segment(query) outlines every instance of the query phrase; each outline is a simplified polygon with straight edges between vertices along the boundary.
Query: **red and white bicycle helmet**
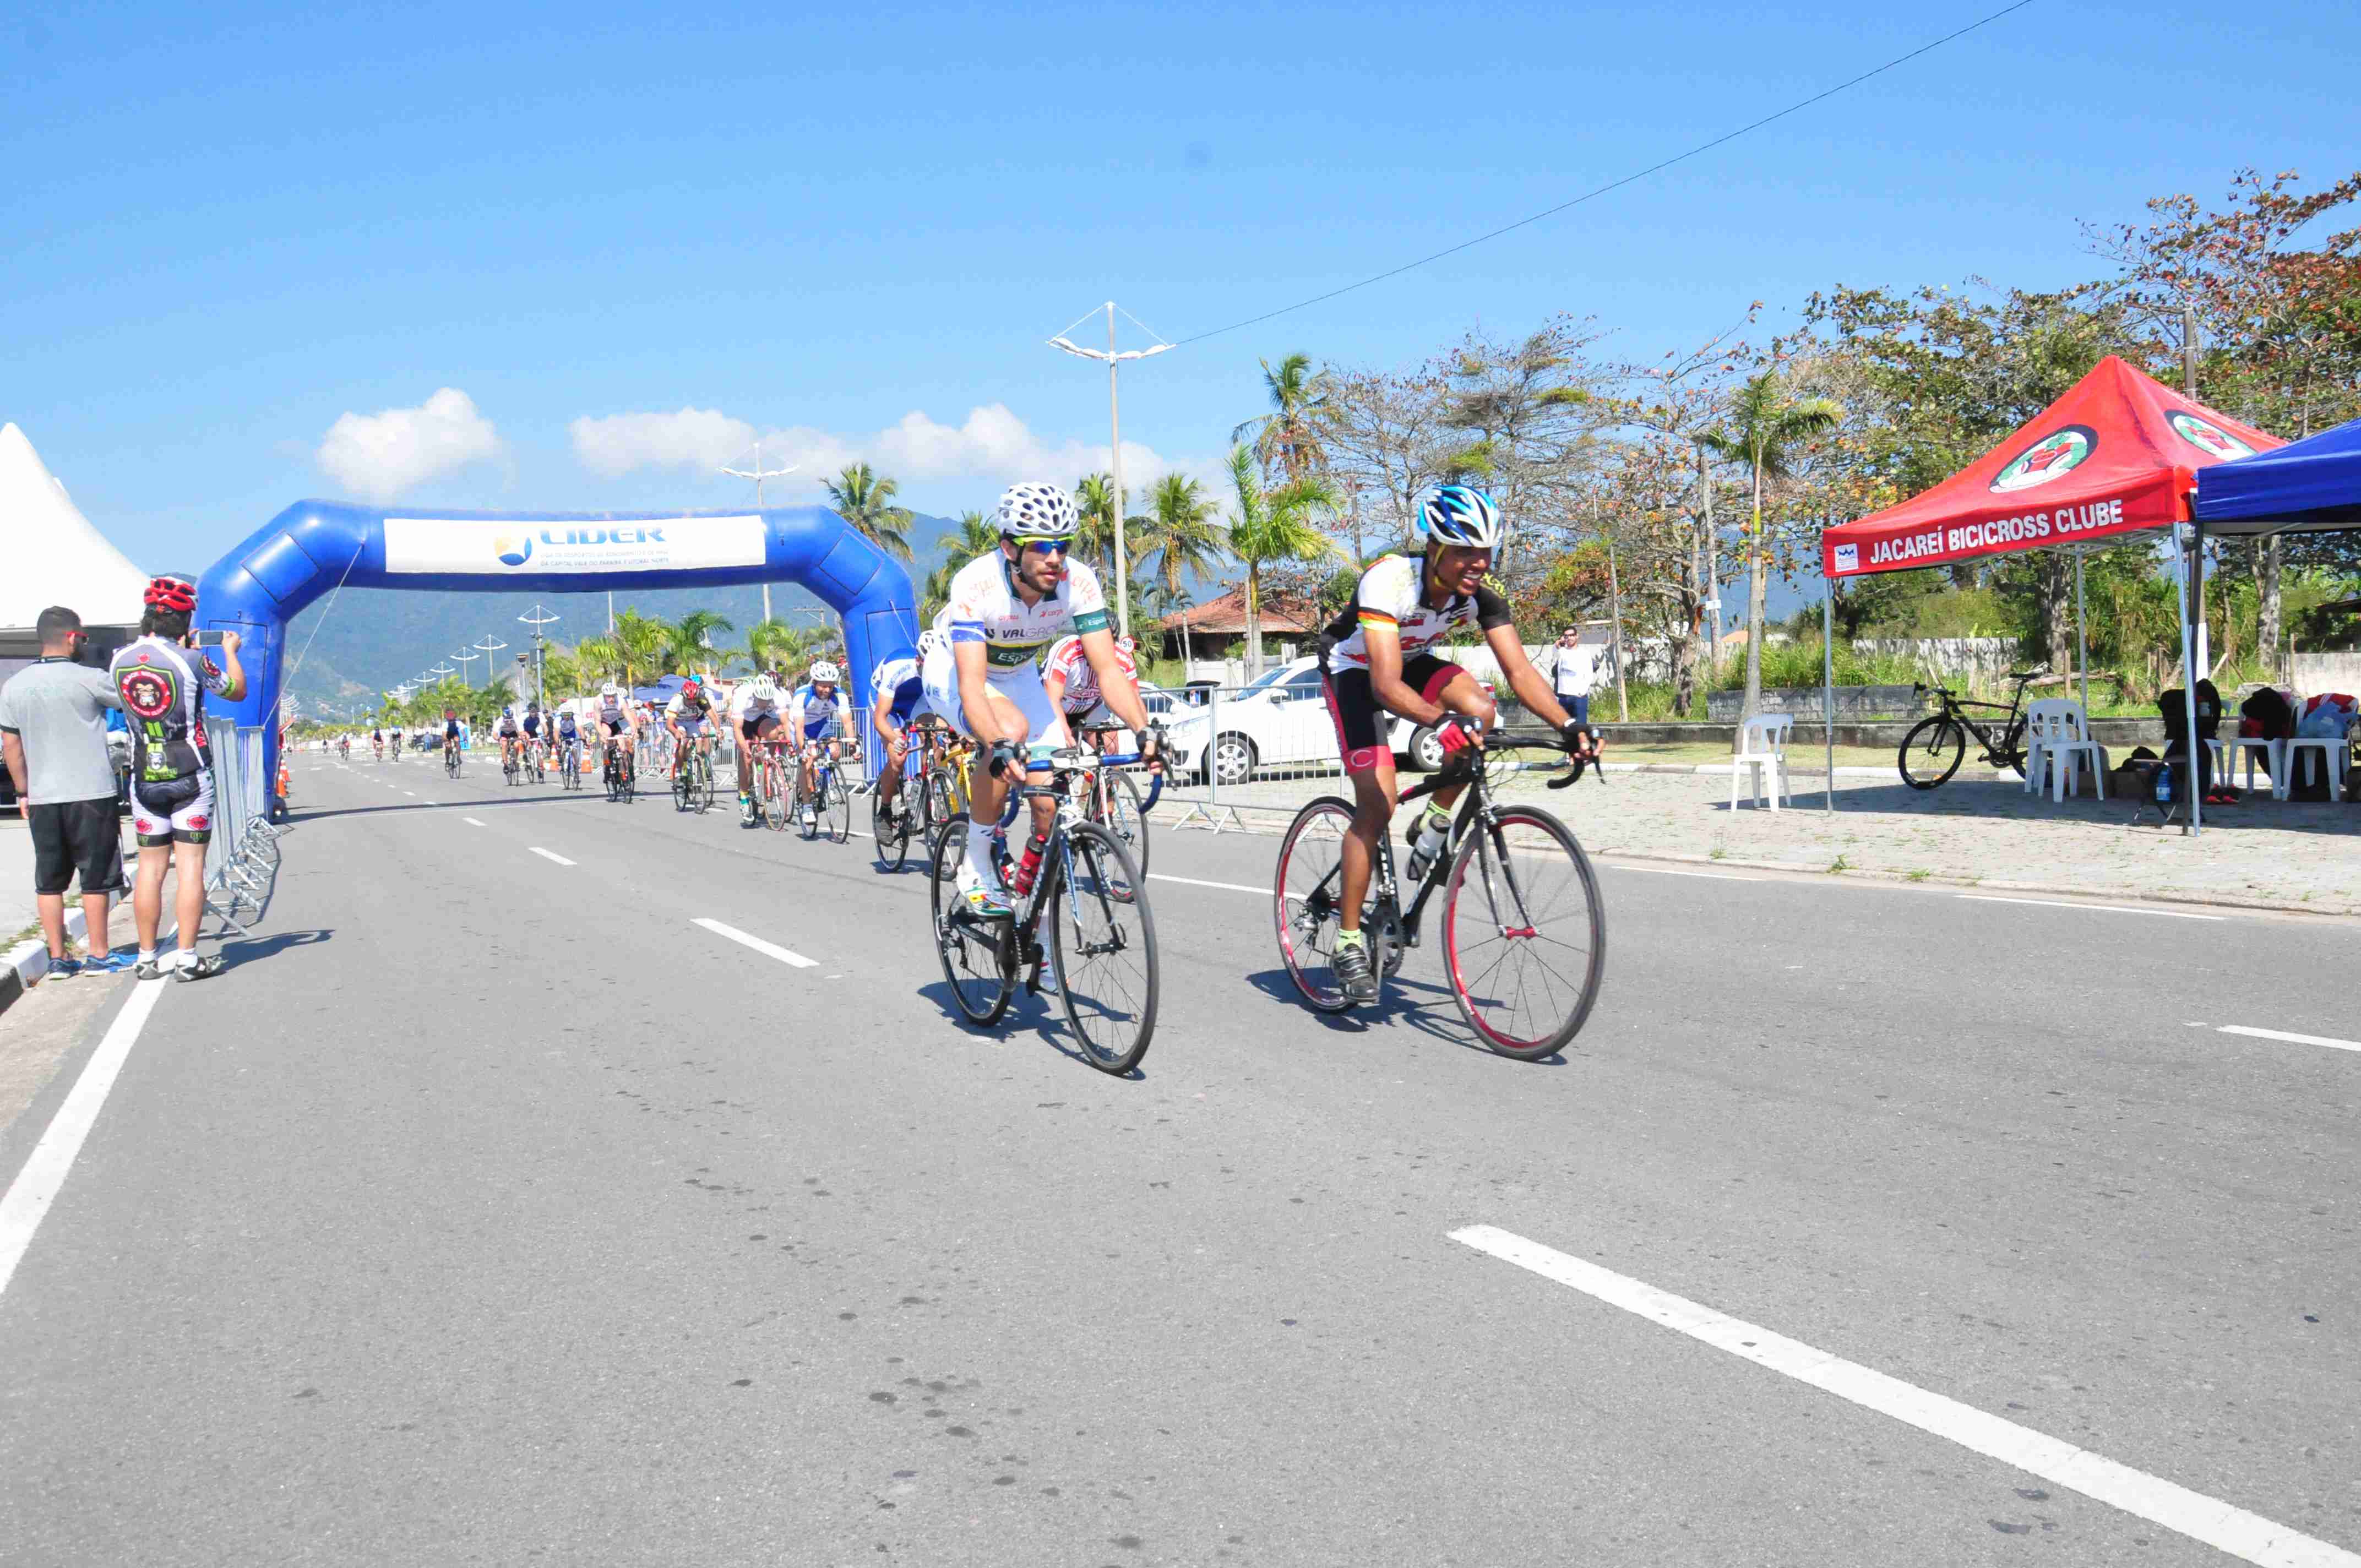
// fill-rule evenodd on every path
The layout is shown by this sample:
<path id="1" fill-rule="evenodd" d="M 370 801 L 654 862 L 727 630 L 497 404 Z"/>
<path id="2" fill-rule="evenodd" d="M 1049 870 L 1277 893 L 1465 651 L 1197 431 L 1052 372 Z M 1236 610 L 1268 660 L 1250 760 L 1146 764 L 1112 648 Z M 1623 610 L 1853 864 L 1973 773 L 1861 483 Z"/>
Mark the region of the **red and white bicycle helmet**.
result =
<path id="1" fill-rule="evenodd" d="M 183 577 L 170 574 L 155 576 L 148 585 L 144 595 L 144 603 L 149 609 L 170 612 L 192 613 L 197 606 L 197 590 L 195 583 Z"/>

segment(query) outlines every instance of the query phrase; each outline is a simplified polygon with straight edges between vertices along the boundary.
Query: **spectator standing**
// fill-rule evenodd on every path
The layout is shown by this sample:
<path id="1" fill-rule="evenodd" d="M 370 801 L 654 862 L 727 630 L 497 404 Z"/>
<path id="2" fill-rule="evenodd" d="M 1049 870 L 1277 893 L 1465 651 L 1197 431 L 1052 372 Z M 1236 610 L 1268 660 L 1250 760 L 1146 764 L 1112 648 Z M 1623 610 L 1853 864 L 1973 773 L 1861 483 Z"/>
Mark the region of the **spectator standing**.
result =
<path id="1" fill-rule="evenodd" d="M 1589 701 L 1597 680 L 1597 651 L 1581 645 L 1578 629 L 1568 628 L 1562 633 L 1555 649 L 1552 685 L 1560 705 L 1576 723 L 1587 724 Z"/>
<path id="2" fill-rule="evenodd" d="M 197 588 L 189 579 L 163 575 L 148 585 L 140 636 L 116 654 L 109 674 L 133 725 L 132 806 L 139 854 L 133 908 L 138 935 L 137 978 L 193 981 L 219 972 L 218 954 L 200 958 L 194 947 L 203 910 L 204 865 L 214 818 L 214 783 L 203 702 L 208 691 L 236 701 L 246 692 L 236 632 L 222 633 L 220 665 L 197 644 L 191 630 Z M 177 950 L 167 959 L 157 952 L 166 870 L 176 872 Z"/>
<path id="3" fill-rule="evenodd" d="M 120 707 L 120 699 L 104 673 L 78 663 L 88 638 L 78 614 L 66 607 L 43 609 L 36 623 L 42 648 L 39 659 L 0 686 L 0 751 L 15 784 L 34 847 L 37 904 L 52 975 L 117 971 L 130 964 L 109 952 L 109 896 L 124 892 L 115 775 L 106 740 L 108 709 Z M 86 926 L 87 961 L 71 957 L 65 930 L 64 894 L 79 874 Z"/>

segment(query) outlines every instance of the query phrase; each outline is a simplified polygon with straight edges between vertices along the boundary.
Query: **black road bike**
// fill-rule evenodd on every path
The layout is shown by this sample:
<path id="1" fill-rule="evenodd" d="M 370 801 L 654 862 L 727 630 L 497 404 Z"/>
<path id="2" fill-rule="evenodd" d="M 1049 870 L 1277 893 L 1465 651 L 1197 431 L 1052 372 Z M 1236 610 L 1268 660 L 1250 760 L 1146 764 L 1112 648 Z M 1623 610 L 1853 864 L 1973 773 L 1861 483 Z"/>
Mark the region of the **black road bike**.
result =
<path id="1" fill-rule="evenodd" d="M 972 912 L 955 880 L 967 849 L 968 815 L 953 813 L 939 827 L 932 846 L 931 908 L 934 942 L 958 1012 L 972 1027 L 991 1028 L 1006 1014 L 1020 978 L 1038 995 L 1047 965 L 1082 1054 L 1091 1066 L 1118 1077 L 1135 1070 L 1150 1043 L 1157 1017 L 1159 979 L 1155 927 L 1143 880 L 1120 839 L 1085 817 L 1085 800 L 1077 779 L 1091 770 L 1137 764 L 1139 756 L 1104 757 L 1093 751 L 1070 748 L 1027 764 L 1028 782 L 1010 791 L 1012 821 L 1029 799 L 1047 795 L 1059 802 L 1050 838 L 1044 848 L 1034 885 L 1007 916 Z M 1150 806 L 1161 788 L 1160 774 L 1148 792 Z M 1030 773 L 1050 773 L 1049 784 L 1032 783 Z"/>
<path id="2" fill-rule="evenodd" d="M 672 784 L 672 791 L 676 810 L 704 812 L 710 809 L 716 799 L 716 785 L 711 759 L 704 747 L 692 741 L 680 754 Z"/>
<path id="3" fill-rule="evenodd" d="M 609 802 L 630 803 L 634 797 L 636 789 L 636 766 L 632 750 L 611 740 L 607 742 L 604 773 L 604 784 Z"/>
<path id="4" fill-rule="evenodd" d="M 1914 685 L 1914 695 L 1936 701 L 1939 711 L 1913 726 L 1900 745 L 1897 761 L 1902 779 L 1914 789 L 1931 790 L 1950 779 L 1962 763 L 1968 737 L 1972 734 L 1982 748 L 1982 760 L 1993 767 L 2013 769 L 2023 776 L 2026 762 L 2025 689 L 2041 672 L 2012 672 L 2007 678 L 2015 683 L 2008 704 L 1962 698 L 1945 687 Z"/>
<path id="5" fill-rule="evenodd" d="M 1542 1059 L 1558 1052 L 1585 1025 L 1602 983 L 1606 951 L 1604 907 L 1591 864 L 1573 833 L 1554 814 L 1529 805 L 1500 805 L 1493 797 L 1501 775 L 1521 769 L 1516 751 L 1566 751 L 1556 732 L 1494 731 L 1479 751 L 1466 751 L 1400 800 L 1404 806 L 1463 779 L 1468 783 L 1444 849 L 1425 870 L 1405 910 L 1396 875 L 1391 830 L 1382 840 L 1360 927 L 1380 989 L 1400 972 L 1408 948 L 1421 945 L 1421 917 L 1434 896 L 1443 897 L 1441 943 L 1447 978 L 1462 1014 L 1491 1050 L 1517 1059 Z M 1355 808 L 1343 797 L 1323 796 L 1303 806 L 1282 839 L 1274 891 L 1276 936 L 1288 971 L 1303 998 L 1321 1012 L 1341 1013 L 1352 1006 L 1332 965 L 1341 907 L 1342 848 Z M 1550 787 L 1563 787 L 1579 779 L 1586 763 L 1573 759 Z"/>

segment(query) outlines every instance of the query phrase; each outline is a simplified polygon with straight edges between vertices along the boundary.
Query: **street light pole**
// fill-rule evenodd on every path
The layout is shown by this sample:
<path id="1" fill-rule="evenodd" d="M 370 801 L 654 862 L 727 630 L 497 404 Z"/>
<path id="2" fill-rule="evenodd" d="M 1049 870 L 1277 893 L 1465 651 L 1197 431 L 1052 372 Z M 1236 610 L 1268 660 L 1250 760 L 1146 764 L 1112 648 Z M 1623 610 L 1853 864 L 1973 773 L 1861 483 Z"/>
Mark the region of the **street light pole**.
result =
<path id="1" fill-rule="evenodd" d="M 481 655 L 462 649 L 448 656 L 460 660 L 465 683 L 472 686 L 472 674 L 467 672 L 467 667 Z"/>
<path id="2" fill-rule="evenodd" d="M 509 647 L 507 643 L 495 640 L 488 633 L 485 640 L 470 645 L 485 654 L 488 669 L 487 689 L 495 684 L 490 659 L 490 654 Z"/>
<path id="3" fill-rule="evenodd" d="M 719 471 L 726 475 L 754 480 L 756 489 L 756 501 L 758 512 L 763 508 L 763 481 L 772 477 L 784 477 L 797 470 L 798 465 L 791 465 L 780 470 L 766 471 L 762 467 L 761 444 L 759 440 L 752 444 L 754 465 L 751 471 L 724 466 Z M 765 580 L 761 586 L 763 600 L 763 618 L 766 622 L 773 618 L 769 582 Z"/>
<path id="4" fill-rule="evenodd" d="M 528 613 L 517 619 L 533 628 L 533 701 L 546 706 L 542 627 L 563 619 L 554 612 L 550 612 L 536 602 Z"/>
<path id="5" fill-rule="evenodd" d="M 1061 333 L 1049 340 L 1049 345 L 1081 357 L 1104 361 L 1108 367 L 1110 381 L 1111 472 L 1113 488 L 1115 591 L 1119 635 L 1129 637 L 1129 585 L 1120 440 L 1118 370 L 1122 361 L 1148 357 L 1177 346 L 1162 340 L 1147 349 L 1117 352 L 1115 345 L 1115 303 L 1110 300 L 1104 305 L 1109 346 L 1104 351 L 1081 347 Z"/>

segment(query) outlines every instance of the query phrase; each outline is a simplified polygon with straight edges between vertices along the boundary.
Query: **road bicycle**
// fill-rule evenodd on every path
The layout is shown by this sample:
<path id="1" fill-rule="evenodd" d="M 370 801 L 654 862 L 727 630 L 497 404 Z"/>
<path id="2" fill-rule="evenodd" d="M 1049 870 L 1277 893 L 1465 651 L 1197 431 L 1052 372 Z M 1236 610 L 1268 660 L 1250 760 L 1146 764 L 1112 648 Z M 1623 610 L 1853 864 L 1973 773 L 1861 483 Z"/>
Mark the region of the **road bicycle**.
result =
<path id="1" fill-rule="evenodd" d="M 446 743 L 444 749 L 446 775 L 455 781 L 463 774 L 463 759 L 461 751 L 456 741 Z"/>
<path id="2" fill-rule="evenodd" d="M 1111 832 L 1125 844 L 1140 873 L 1146 876 L 1151 851 L 1146 824 L 1147 806 L 1135 772 L 1120 768 L 1091 769 L 1084 779 L 1087 819 Z M 1116 722 L 1090 725 L 1086 732 L 1095 737 L 1125 732 L 1126 727 Z"/>
<path id="3" fill-rule="evenodd" d="M 705 812 L 712 806 L 715 796 L 715 782 L 711 760 L 705 746 L 691 744 L 682 751 L 680 762 L 672 780 L 672 790 L 676 810 Z"/>
<path id="4" fill-rule="evenodd" d="M 968 815 L 957 812 L 938 827 L 932 845 L 931 916 L 935 943 L 957 1010 L 970 1026 L 989 1029 L 1005 1014 L 1021 977 L 1030 993 L 1039 993 L 1045 966 L 1051 967 L 1065 1014 L 1090 1066 L 1119 1076 L 1135 1071 L 1152 1039 L 1159 1001 L 1159 969 L 1154 924 L 1143 880 L 1118 838 L 1087 819 L 1073 782 L 1087 770 L 1137 764 L 1138 756 L 1108 757 L 1069 748 L 1027 765 L 1027 782 L 1012 790 L 1004 828 L 1030 799 L 1048 796 L 1058 806 L 1031 891 L 1016 898 L 1013 916 L 985 916 L 971 911 L 954 879 L 967 850 Z M 1049 783 L 1035 784 L 1032 773 L 1049 773 Z M 1148 792 L 1150 804 L 1160 790 L 1160 775 Z"/>
<path id="5" fill-rule="evenodd" d="M 2010 673 L 2015 685 L 2008 704 L 1960 697 L 1940 685 L 1913 685 L 1914 696 L 1934 698 L 1939 710 L 1909 729 L 1898 750 L 1897 763 L 1903 780 L 1914 789 L 1931 790 L 1950 779 L 1961 764 L 1968 737 L 1971 732 L 1982 748 L 1982 760 L 1993 766 L 2025 773 L 2026 755 L 2024 696 L 2026 686 L 2041 671 Z M 2002 719 L 1980 718 L 1971 709 L 2000 713 Z"/>
<path id="6" fill-rule="evenodd" d="M 926 775 L 927 750 L 920 731 L 906 730 L 904 754 L 899 769 L 899 786 L 889 803 L 873 779 L 861 788 L 872 800 L 873 833 L 880 859 L 889 871 L 899 872 L 905 866 L 912 839 L 927 837 L 932 825 L 927 822 Z"/>
<path id="7" fill-rule="evenodd" d="M 545 782 L 544 751 L 544 743 L 536 737 L 526 741 L 524 748 L 524 764 L 528 782 L 537 784 Z"/>
<path id="8" fill-rule="evenodd" d="M 974 752 L 973 743 L 942 729 L 927 767 L 922 796 L 924 832 L 930 843 L 942 825 L 956 817 L 964 819 L 970 808 L 969 765 Z"/>
<path id="9" fill-rule="evenodd" d="M 559 751 L 559 764 L 562 787 L 568 790 L 580 789 L 583 769 L 580 740 L 564 742 Z"/>
<path id="10" fill-rule="evenodd" d="M 609 802 L 631 803 L 636 793 L 636 763 L 632 749 L 610 740 L 607 743 L 603 782 Z"/>
<path id="11" fill-rule="evenodd" d="M 807 840 L 822 837 L 841 844 L 850 837 L 851 810 L 847 783 L 843 775 L 843 762 L 830 759 L 827 741 L 810 742 L 818 747 L 818 754 L 812 764 L 813 784 L 809 793 L 799 799 L 798 806 L 812 812 L 812 822 L 804 829 Z"/>
<path id="12" fill-rule="evenodd" d="M 752 796 L 759 819 L 772 831 L 785 831 L 792 821 L 799 770 L 792 766 L 785 751 L 789 743 L 784 740 L 774 739 L 758 741 L 752 784 Z"/>
<path id="13" fill-rule="evenodd" d="M 1381 843 L 1360 926 L 1381 989 L 1399 973 L 1409 948 L 1420 946 L 1422 918 L 1431 900 L 1442 896 L 1441 943 L 1446 976 L 1464 1018 L 1491 1050 L 1521 1060 L 1554 1056 L 1581 1029 L 1596 1001 L 1604 973 L 1607 924 L 1591 863 L 1574 835 L 1555 816 L 1534 806 L 1498 804 L 1494 794 L 1508 773 L 1525 769 L 1513 756 L 1518 751 L 1566 751 L 1556 732 L 1494 731 L 1480 750 L 1464 753 L 1400 799 L 1405 806 L 1457 781 L 1468 782 L 1444 850 L 1424 871 L 1406 909 L 1401 903 L 1390 828 Z M 1275 929 L 1284 965 L 1302 998 L 1323 1012 L 1342 1013 L 1352 1005 L 1332 967 L 1341 905 L 1342 843 L 1355 814 L 1351 801 L 1325 795 L 1300 810 L 1281 841 L 1274 894 Z M 1552 788 L 1573 784 L 1586 766 L 1571 758 Z"/>
<path id="14" fill-rule="evenodd" d="M 500 741 L 502 772 L 505 784 L 512 787 L 522 783 L 522 769 L 520 758 L 521 746 L 512 740 L 504 739 Z"/>

